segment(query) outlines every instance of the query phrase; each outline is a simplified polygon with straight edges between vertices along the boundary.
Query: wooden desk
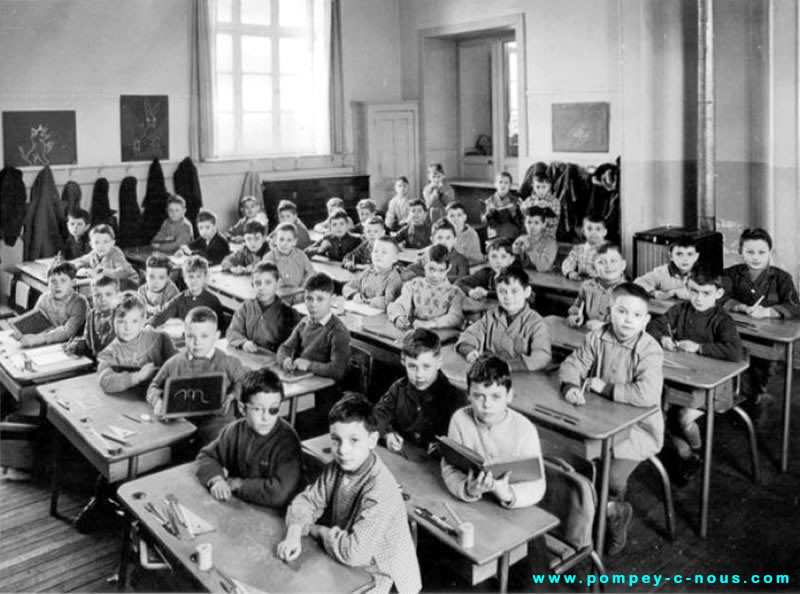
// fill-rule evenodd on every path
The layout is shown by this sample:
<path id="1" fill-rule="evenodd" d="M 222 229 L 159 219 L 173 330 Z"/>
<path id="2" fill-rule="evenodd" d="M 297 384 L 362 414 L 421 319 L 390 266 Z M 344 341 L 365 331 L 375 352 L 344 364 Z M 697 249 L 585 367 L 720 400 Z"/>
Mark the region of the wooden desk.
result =
<path id="1" fill-rule="evenodd" d="M 536 293 L 548 293 L 562 295 L 573 298 L 577 296 L 583 280 L 570 280 L 558 272 L 538 272 L 532 269 L 527 270 L 531 285 Z"/>
<path id="2" fill-rule="evenodd" d="M 213 567 L 239 582 L 242 590 L 262 592 L 316 592 L 363 591 L 372 585 L 372 577 L 364 569 L 348 567 L 335 561 L 311 537 L 303 537 L 303 550 L 299 559 L 287 564 L 277 558 L 276 547 L 286 534 L 284 515 L 275 510 L 247 503 L 235 497 L 225 502 L 216 501 L 195 476 L 195 463 L 188 463 L 122 485 L 118 491 L 118 497 L 132 517 L 159 545 L 170 558 L 178 563 L 204 591 L 223 592 L 223 587 L 217 571 L 200 571 L 191 557 L 200 543 L 211 543 Z M 171 535 L 145 507 L 150 502 L 163 512 L 163 501 L 171 493 L 185 506 L 216 529 L 212 532 L 200 535 L 192 539 L 179 539 Z M 130 529 L 125 529 L 119 573 L 119 590 L 124 588 L 130 545 Z"/>
<path id="3" fill-rule="evenodd" d="M 149 257 L 154 254 L 164 255 L 166 258 L 170 255 L 150 245 L 133 247 L 122 250 L 124 254 L 133 267 L 140 270 L 146 269 L 146 262 Z"/>
<path id="4" fill-rule="evenodd" d="M 578 407 L 568 403 L 560 394 L 557 378 L 542 372 L 519 372 L 513 374 L 514 398 L 510 407 L 535 421 L 542 440 L 557 440 L 558 435 L 565 436 L 581 446 L 575 452 L 588 460 L 601 458 L 601 468 L 595 551 L 599 553 L 604 550 L 606 526 L 606 515 L 603 511 L 607 508 L 612 443 L 617 436 L 625 438 L 634 425 L 652 414 L 661 414 L 659 407 L 638 407 L 617 403 L 598 395 L 589 394 L 586 399 L 586 405 Z M 466 376 L 468 365 L 452 346 L 442 348 L 443 362 L 442 371 L 455 386 L 466 390 Z"/>
<path id="5" fill-rule="evenodd" d="M 145 413 L 152 416 L 152 408 L 145 400 L 142 392 L 130 391 L 112 395 L 107 394 L 100 388 L 96 373 L 45 384 L 37 388 L 43 404 L 42 414 L 58 431 L 59 436 L 53 450 L 53 470 L 50 514 L 58 518 L 57 510 L 59 491 L 59 438 L 66 438 L 111 483 L 135 478 L 139 473 L 168 463 L 170 459 L 170 446 L 192 435 L 196 430 L 195 426 L 185 420 L 136 422 L 124 415 L 129 415 L 136 418 Z M 123 446 L 98 435 L 108 429 L 109 425 L 138 432 L 127 440 L 129 445 Z M 109 445 L 120 450 L 109 450 Z"/>
<path id="6" fill-rule="evenodd" d="M 486 498 L 474 503 L 463 502 L 449 493 L 442 480 L 439 461 L 429 458 L 416 448 L 409 452 L 415 461 L 407 459 L 380 446 L 375 450 L 403 489 L 408 517 L 414 534 L 418 523 L 429 533 L 468 560 L 471 566 L 473 585 L 497 573 L 501 593 L 507 590 L 508 570 L 510 565 L 527 553 L 527 543 L 540 537 L 559 524 L 559 520 L 548 512 L 536 506 L 517 509 L 506 509 Z M 475 546 L 469 549 L 461 547 L 456 539 L 414 512 L 417 507 L 423 507 L 444 518 L 455 527 L 455 522 L 443 505 L 446 501 L 463 520 L 475 524 Z M 326 464 L 332 460 L 330 436 L 324 435 L 303 442 L 303 449 Z"/>
<path id="7" fill-rule="evenodd" d="M 54 258 L 46 258 L 33 261 L 23 262 L 16 265 L 16 272 L 21 280 L 40 293 L 44 293 L 47 289 L 47 273 L 53 263 Z M 75 287 L 82 295 L 90 295 L 90 285 L 91 279 L 87 277 L 77 277 L 75 280 Z"/>
<path id="8" fill-rule="evenodd" d="M 227 272 L 223 272 L 219 266 L 210 268 L 207 286 L 208 290 L 216 295 L 223 307 L 231 312 L 236 311 L 245 300 L 255 298 L 255 292 L 252 287 L 251 274 L 237 275 Z M 279 287 L 277 291 L 278 296 L 289 301 L 295 296 L 303 293 L 304 289 L 297 287 L 290 288 Z"/>
<path id="9" fill-rule="evenodd" d="M 398 254 L 398 262 L 402 265 L 412 264 L 418 261 L 421 256 L 425 253 L 426 248 L 419 249 L 407 248 L 402 248 Z M 470 265 L 469 270 L 470 274 L 474 274 L 479 270 L 488 266 L 488 262 L 481 262 L 481 263 Z"/>
<path id="10" fill-rule="evenodd" d="M 355 277 L 356 273 L 344 269 L 339 262 L 332 261 L 322 256 L 315 256 L 311 258 L 313 267 L 317 273 L 323 273 L 327 275 L 335 281 L 344 284 L 350 281 Z"/>

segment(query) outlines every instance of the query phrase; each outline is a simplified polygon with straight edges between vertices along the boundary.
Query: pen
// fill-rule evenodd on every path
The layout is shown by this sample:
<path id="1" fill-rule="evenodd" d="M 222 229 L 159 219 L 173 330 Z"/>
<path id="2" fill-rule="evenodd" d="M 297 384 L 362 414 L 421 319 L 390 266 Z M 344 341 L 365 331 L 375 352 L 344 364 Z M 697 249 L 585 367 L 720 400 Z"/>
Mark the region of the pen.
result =
<path id="1" fill-rule="evenodd" d="M 755 304 L 751 306 L 751 310 L 756 308 L 760 306 L 760 305 L 763 301 L 765 297 L 766 296 L 761 296 L 756 302 Z"/>
<path id="2" fill-rule="evenodd" d="M 137 423 L 141 424 L 142 421 L 138 418 L 134 416 L 127 414 L 123 413 L 123 416 Z"/>
<path id="3" fill-rule="evenodd" d="M 667 324 L 667 328 L 670 339 L 674 340 L 674 338 L 671 326 L 669 322 Z"/>

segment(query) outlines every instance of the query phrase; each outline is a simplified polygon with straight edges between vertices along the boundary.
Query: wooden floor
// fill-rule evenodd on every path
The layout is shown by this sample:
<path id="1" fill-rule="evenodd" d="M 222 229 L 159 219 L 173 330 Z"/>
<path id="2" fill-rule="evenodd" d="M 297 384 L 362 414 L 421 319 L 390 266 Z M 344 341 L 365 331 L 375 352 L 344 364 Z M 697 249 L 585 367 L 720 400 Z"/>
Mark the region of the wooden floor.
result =
<path id="1" fill-rule="evenodd" d="M 795 382 L 793 414 L 794 437 L 789 472 L 782 475 L 775 470 L 779 450 L 781 398 L 773 400 L 758 426 L 762 468 L 762 484 L 752 484 L 744 429 L 729 415 L 718 418 L 708 540 L 697 537 L 699 509 L 699 473 L 687 487 L 675 490 L 678 538 L 671 543 L 666 536 L 660 489 L 655 472 L 645 464 L 638 469 L 631 480 L 628 498 L 636 510 L 628 546 L 622 556 L 606 560 L 608 573 L 682 575 L 736 573 L 747 579 L 753 573 L 789 574 L 789 586 L 755 586 L 751 583 L 722 588 L 705 585 L 664 583 L 656 590 L 668 592 L 697 592 L 711 589 L 733 591 L 800 591 L 800 381 Z M 0 479 L 0 591 L 112 591 L 115 587 L 106 580 L 116 572 L 120 543 L 118 532 L 82 536 L 68 523 L 49 517 L 49 493 L 46 484 L 16 483 Z M 75 459 L 69 473 L 72 485 L 61 497 L 60 510 L 67 516 L 74 516 L 89 496 L 92 472 Z M 433 554 L 422 555 L 423 582 L 427 591 L 458 591 L 470 589 L 444 569 Z M 654 591 L 654 586 L 639 583 L 630 588 L 612 587 L 608 591 Z M 545 587 L 540 591 L 587 591 L 586 586 Z M 493 591 L 497 584 L 490 580 L 471 590 L 483 592 Z M 773 393 L 779 394 L 782 381 L 774 385 Z M 576 572 L 583 578 L 585 567 Z"/>

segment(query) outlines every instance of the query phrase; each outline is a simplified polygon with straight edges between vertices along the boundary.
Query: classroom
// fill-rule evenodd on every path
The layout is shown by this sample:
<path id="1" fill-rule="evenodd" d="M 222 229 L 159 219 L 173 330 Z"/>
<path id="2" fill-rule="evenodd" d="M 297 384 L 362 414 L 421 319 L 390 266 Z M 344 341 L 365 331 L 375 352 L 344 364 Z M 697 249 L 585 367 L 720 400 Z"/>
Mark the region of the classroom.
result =
<path id="1" fill-rule="evenodd" d="M 0 592 L 586 592 L 800 591 L 800 296 L 800 3 L 789 0 L 0 0 Z"/>

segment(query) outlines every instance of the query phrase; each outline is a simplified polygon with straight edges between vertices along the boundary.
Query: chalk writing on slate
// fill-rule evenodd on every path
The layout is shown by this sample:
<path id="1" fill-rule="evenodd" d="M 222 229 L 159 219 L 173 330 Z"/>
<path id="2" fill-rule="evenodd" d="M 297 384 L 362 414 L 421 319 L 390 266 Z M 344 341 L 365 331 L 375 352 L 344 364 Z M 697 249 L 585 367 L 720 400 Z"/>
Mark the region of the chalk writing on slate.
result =
<path id="1" fill-rule="evenodd" d="M 224 373 L 212 373 L 186 377 L 177 377 L 167 379 L 164 392 L 164 418 L 174 418 L 212 414 L 222 411 L 225 395 L 224 391 L 225 381 Z"/>

